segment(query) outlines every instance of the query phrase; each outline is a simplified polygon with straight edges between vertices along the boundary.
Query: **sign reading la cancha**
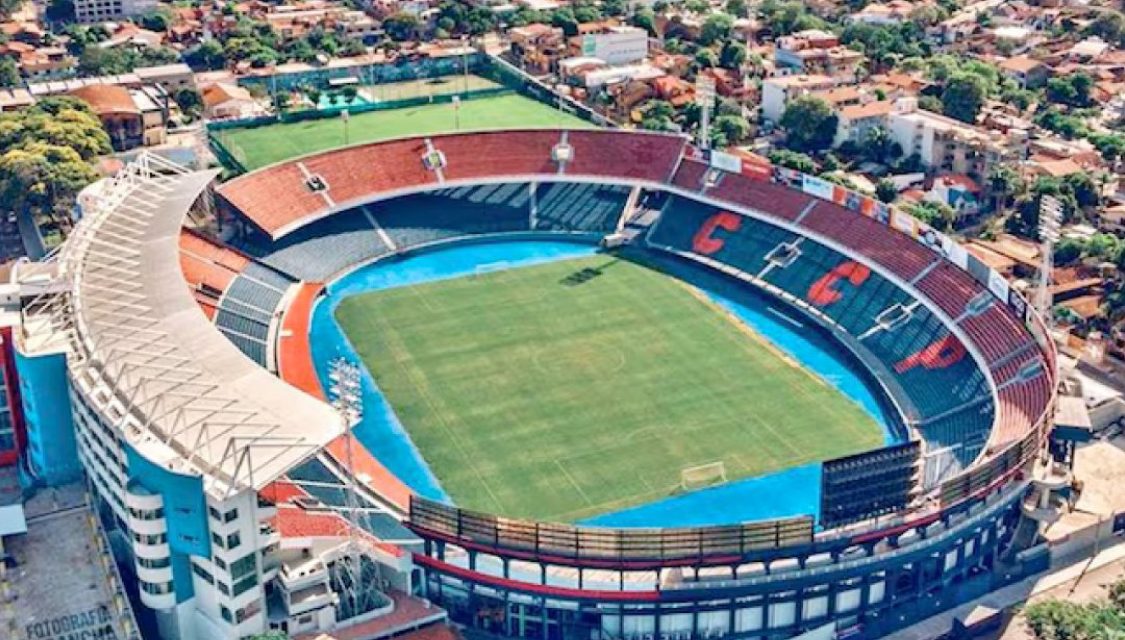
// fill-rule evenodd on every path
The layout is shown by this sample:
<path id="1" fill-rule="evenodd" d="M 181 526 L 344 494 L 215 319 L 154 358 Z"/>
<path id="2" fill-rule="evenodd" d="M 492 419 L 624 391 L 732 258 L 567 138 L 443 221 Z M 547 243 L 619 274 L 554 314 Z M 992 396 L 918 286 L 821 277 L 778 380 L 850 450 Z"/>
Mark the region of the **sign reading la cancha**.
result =
<path id="1" fill-rule="evenodd" d="M 108 607 L 103 605 L 80 613 L 70 614 L 32 623 L 26 626 L 26 635 L 29 640 L 118 640 L 118 636 L 112 623 L 113 618 Z"/>

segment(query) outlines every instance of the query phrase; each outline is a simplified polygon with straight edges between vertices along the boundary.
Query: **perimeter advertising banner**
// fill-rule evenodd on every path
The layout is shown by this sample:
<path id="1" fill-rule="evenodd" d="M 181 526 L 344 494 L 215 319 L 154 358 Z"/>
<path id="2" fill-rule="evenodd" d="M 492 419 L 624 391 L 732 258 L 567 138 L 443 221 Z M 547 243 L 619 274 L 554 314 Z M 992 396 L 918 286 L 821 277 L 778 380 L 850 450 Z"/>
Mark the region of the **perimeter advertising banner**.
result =
<path id="1" fill-rule="evenodd" d="M 742 160 L 737 156 L 719 151 L 711 151 L 709 161 L 711 167 L 730 173 L 742 174 L 743 166 Z"/>
<path id="2" fill-rule="evenodd" d="M 805 174 L 802 174 L 802 190 L 808 194 L 825 200 L 834 201 L 835 185 L 825 180 Z"/>

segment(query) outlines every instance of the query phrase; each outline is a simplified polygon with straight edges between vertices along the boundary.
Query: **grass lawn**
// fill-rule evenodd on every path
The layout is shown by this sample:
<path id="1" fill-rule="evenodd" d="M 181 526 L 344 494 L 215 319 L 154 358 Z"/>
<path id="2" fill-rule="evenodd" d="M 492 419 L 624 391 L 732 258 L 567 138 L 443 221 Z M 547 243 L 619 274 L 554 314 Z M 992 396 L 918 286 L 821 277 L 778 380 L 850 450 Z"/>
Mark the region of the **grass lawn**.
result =
<path id="1" fill-rule="evenodd" d="M 342 301 L 336 317 L 438 479 L 459 506 L 517 517 L 570 521 L 666 497 L 679 490 L 682 468 L 724 461 L 728 481 L 882 446 L 881 428 L 859 406 L 775 350 L 772 346 L 681 282 L 654 270 L 610 256 L 596 256 L 358 295 Z"/>
<path id="2" fill-rule="evenodd" d="M 222 131 L 221 135 L 227 147 L 241 149 L 236 154 L 249 170 L 297 156 L 342 146 L 345 142 L 343 124 L 339 116 L 322 119 Z M 523 96 L 513 94 L 462 101 L 459 109 L 460 130 L 504 129 L 509 128 L 564 127 L 581 128 L 594 126 L 585 121 Z M 348 124 L 348 142 L 353 144 L 398 137 L 455 131 L 457 115 L 450 103 L 381 111 L 375 111 L 352 115 Z"/>

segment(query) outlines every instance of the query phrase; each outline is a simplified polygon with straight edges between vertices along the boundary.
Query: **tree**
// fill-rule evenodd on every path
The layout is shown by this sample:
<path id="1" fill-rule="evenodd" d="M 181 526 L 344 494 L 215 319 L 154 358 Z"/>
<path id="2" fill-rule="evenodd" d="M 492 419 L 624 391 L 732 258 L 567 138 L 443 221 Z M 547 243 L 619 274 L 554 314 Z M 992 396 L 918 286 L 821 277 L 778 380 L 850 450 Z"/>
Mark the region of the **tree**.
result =
<path id="1" fill-rule="evenodd" d="M 697 66 L 701 69 L 712 68 L 718 65 L 718 58 L 713 50 L 701 47 L 696 52 L 694 59 Z"/>
<path id="2" fill-rule="evenodd" d="M 0 87 L 7 88 L 14 88 L 22 85 L 22 79 L 15 61 L 9 57 L 5 56 L 0 58 Z"/>
<path id="3" fill-rule="evenodd" d="M 984 81 L 979 75 L 966 72 L 959 72 L 952 77 L 946 85 L 941 97 L 943 114 L 967 123 L 974 123 L 988 93 L 988 89 Z"/>
<path id="4" fill-rule="evenodd" d="M 865 131 L 858 145 L 858 151 L 860 156 L 867 160 L 878 163 L 884 163 L 889 162 L 901 156 L 903 152 L 902 148 L 885 127 L 877 126 Z"/>
<path id="5" fill-rule="evenodd" d="M 1078 172 L 1066 176 L 1063 180 L 1065 184 L 1074 195 L 1077 205 L 1083 208 L 1093 208 L 1099 206 L 1101 202 L 1101 198 L 1098 187 L 1091 175 L 1085 172 Z"/>
<path id="6" fill-rule="evenodd" d="M 894 202 L 898 195 L 898 190 L 894 182 L 885 178 L 879 181 L 876 185 L 876 198 L 880 201 L 888 204 Z"/>
<path id="7" fill-rule="evenodd" d="M 822 28 L 827 26 L 824 21 L 808 12 L 808 8 L 803 3 L 793 0 L 782 2 L 775 0 L 767 0 L 759 6 L 759 11 L 766 25 L 774 35 L 784 35 L 805 29 Z"/>
<path id="8" fill-rule="evenodd" d="M 925 201 L 906 207 L 906 211 L 916 218 L 940 231 L 948 231 L 952 229 L 952 224 L 956 217 L 956 212 L 946 204 L 942 203 Z"/>
<path id="9" fill-rule="evenodd" d="M 943 104 L 940 98 L 935 96 L 923 95 L 918 100 L 918 108 L 935 113 L 942 113 L 943 109 Z"/>
<path id="10" fill-rule="evenodd" d="M 642 110 L 642 121 L 641 126 L 646 129 L 658 131 L 667 131 L 675 129 L 672 119 L 675 113 L 673 106 L 669 102 L 662 100 L 651 100 L 646 104 Z"/>
<path id="11" fill-rule="evenodd" d="M 640 7 L 633 15 L 631 19 L 631 24 L 636 27 L 646 30 L 650 36 L 656 36 L 655 21 L 655 14 L 652 9 L 645 7 Z"/>
<path id="12" fill-rule="evenodd" d="M 7 206 L 18 211 L 27 211 L 34 217 L 47 216 L 62 233 L 64 226 L 69 226 L 70 210 L 79 191 L 99 177 L 97 171 L 73 149 L 36 140 L 25 141 L 17 147 L 3 147 L 7 150 L 0 157 L 0 194 Z M 102 135 L 108 149 L 108 140 L 103 131 Z"/>
<path id="13" fill-rule="evenodd" d="M 204 41 L 196 48 L 188 52 L 185 56 L 185 61 L 194 68 L 212 70 L 224 68 L 226 60 L 222 43 L 215 39 L 209 39 Z"/>
<path id="14" fill-rule="evenodd" d="M 812 158 L 805 154 L 783 149 L 777 149 L 768 153 L 768 157 L 771 163 L 808 174 L 812 174 L 816 172 L 816 165 Z"/>
<path id="15" fill-rule="evenodd" d="M 746 139 L 750 135 L 751 129 L 750 123 L 744 118 L 739 115 L 734 115 L 727 114 L 717 116 L 713 124 L 714 130 L 722 133 L 726 140 L 727 144 L 736 144 Z"/>
<path id="16" fill-rule="evenodd" d="M 203 102 L 202 97 L 199 91 L 191 87 L 183 87 L 176 91 L 173 95 L 174 100 L 185 115 L 191 118 L 197 118 L 202 114 L 203 106 Z"/>
<path id="17" fill-rule="evenodd" d="M 731 32 L 733 28 L 733 20 L 730 15 L 723 13 L 711 13 L 704 21 L 700 29 L 700 33 L 698 41 L 701 45 L 709 46 L 717 42 L 725 41 L 730 38 Z"/>
<path id="18" fill-rule="evenodd" d="M 1084 107 L 1092 104 L 1091 91 L 1094 85 L 1093 79 L 1085 73 L 1076 73 L 1067 76 L 1051 78 L 1048 82 L 1046 88 L 1046 96 L 1048 101 L 1067 105 L 1073 107 Z"/>
<path id="19" fill-rule="evenodd" d="M 1066 266 L 1073 263 L 1080 258 L 1085 248 L 1084 243 L 1077 238 L 1062 238 L 1055 247 L 1054 259 L 1057 264 Z"/>
<path id="20" fill-rule="evenodd" d="M 788 104 L 780 122 L 781 126 L 786 130 L 786 143 L 789 148 L 799 151 L 820 151 L 829 147 L 835 136 L 838 119 L 827 102 L 819 98 L 807 95 L 799 97 Z"/>
<path id="21" fill-rule="evenodd" d="M 1009 198 L 1017 193 L 1021 187 L 1021 180 L 1017 171 L 1012 166 L 996 164 L 990 169 L 987 179 L 989 191 L 993 200 L 993 206 L 995 210 L 1002 212 L 1005 204 Z"/>
<path id="22" fill-rule="evenodd" d="M 605 0 L 603 7 L 604 13 L 608 16 L 617 17 L 625 15 L 628 7 L 624 0 Z"/>
<path id="23" fill-rule="evenodd" d="M 1117 43 L 1119 47 L 1125 47 L 1125 15 L 1119 11 L 1105 10 L 1100 12 L 1097 18 L 1086 27 L 1086 34 L 1099 37 L 1108 42 Z"/>
<path id="24" fill-rule="evenodd" d="M 160 32 L 167 31 L 171 20 L 170 13 L 165 9 L 153 11 L 137 16 L 137 23 L 143 28 L 151 31 Z"/>
<path id="25" fill-rule="evenodd" d="M 726 13 L 738 18 L 749 18 L 749 8 L 746 0 L 727 0 L 725 7 Z"/>
<path id="26" fill-rule="evenodd" d="M 732 70 L 738 70 L 742 66 L 746 59 L 747 55 L 746 47 L 741 43 L 733 40 L 728 40 L 722 47 L 719 58 L 719 66 Z"/>
<path id="27" fill-rule="evenodd" d="M 1117 257 L 1122 242 L 1118 240 L 1116 236 L 1106 233 L 1099 233 L 1094 235 L 1086 242 L 1085 253 L 1091 257 L 1101 260 L 1112 260 Z"/>
<path id="28" fill-rule="evenodd" d="M 418 17 L 411 13 L 401 11 L 388 16 L 383 23 L 383 28 L 391 38 L 397 41 L 404 41 L 412 38 L 420 25 Z"/>
<path id="29" fill-rule="evenodd" d="M 551 17 L 551 22 L 552 26 L 563 29 L 564 35 L 570 37 L 578 34 L 578 22 L 573 11 L 567 7 L 563 7 L 552 12 Z"/>

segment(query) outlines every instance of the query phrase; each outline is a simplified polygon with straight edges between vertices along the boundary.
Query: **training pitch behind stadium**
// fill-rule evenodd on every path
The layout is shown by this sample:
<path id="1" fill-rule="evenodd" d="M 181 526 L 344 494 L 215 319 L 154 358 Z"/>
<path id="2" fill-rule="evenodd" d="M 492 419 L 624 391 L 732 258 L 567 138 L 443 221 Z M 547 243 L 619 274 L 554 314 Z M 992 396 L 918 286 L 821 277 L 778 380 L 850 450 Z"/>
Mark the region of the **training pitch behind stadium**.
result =
<path id="1" fill-rule="evenodd" d="M 579 118 L 523 96 L 512 94 L 461 101 L 458 115 L 451 103 L 428 104 L 422 106 L 352 114 L 348 122 L 348 144 L 354 144 L 413 135 L 423 135 L 447 132 L 497 129 L 558 127 L 589 128 L 594 126 Z M 344 123 L 339 116 L 320 119 L 221 131 L 220 137 L 224 145 L 232 150 L 248 171 L 293 157 L 339 147 L 344 144 Z"/>
<path id="2" fill-rule="evenodd" d="M 440 482 L 458 506 L 516 517 L 571 521 L 660 499 L 679 492 L 683 468 L 723 461 L 728 481 L 882 446 L 881 429 L 874 419 L 844 395 L 780 353 L 751 330 L 685 284 L 659 272 L 613 256 L 600 255 L 362 294 L 343 300 L 337 311 L 338 321 Z"/>

